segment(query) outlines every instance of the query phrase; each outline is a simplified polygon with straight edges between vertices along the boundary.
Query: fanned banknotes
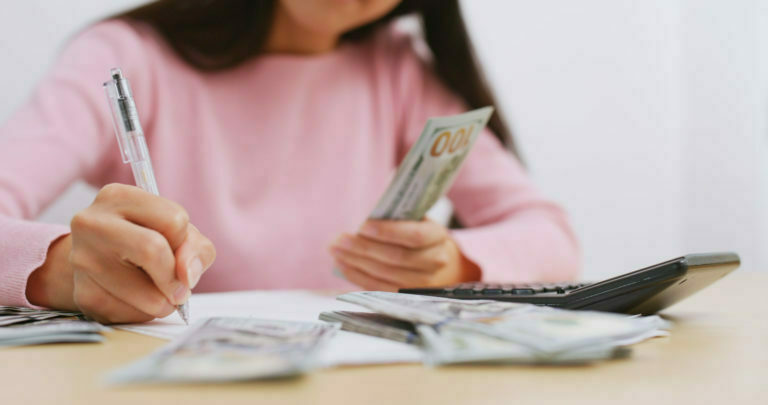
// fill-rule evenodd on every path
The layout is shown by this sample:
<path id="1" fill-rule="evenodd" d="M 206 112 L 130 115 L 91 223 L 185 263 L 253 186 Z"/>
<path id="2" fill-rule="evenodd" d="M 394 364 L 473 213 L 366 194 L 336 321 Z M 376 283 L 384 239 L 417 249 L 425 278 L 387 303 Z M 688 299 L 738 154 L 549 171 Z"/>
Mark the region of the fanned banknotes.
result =
<path id="1" fill-rule="evenodd" d="M 104 340 L 101 332 L 109 329 L 95 322 L 87 321 L 81 313 L 75 312 L 38 309 L 24 307 L 0 306 L 0 347 L 44 344 L 49 343 L 100 342 Z"/>
<path id="2" fill-rule="evenodd" d="M 430 118 L 417 141 L 412 147 L 400 165 L 392 181 L 370 216 L 374 219 L 421 220 L 425 214 L 450 187 L 480 133 L 487 123 L 494 109 L 489 106 L 453 116 Z"/>
<path id="3" fill-rule="evenodd" d="M 415 324 L 430 364 L 443 364 L 473 362 L 558 364 L 587 362 L 624 356 L 629 352 L 623 346 L 655 336 L 664 335 L 670 324 L 657 316 L 637 317 L 602 312 L 565 310 L 525 304 L 483 300 L 462 300 L 406 294 L 381 292 L 356 292 L 342 295 L 337 299 L 360 305 L 377 313 Z"/>
<path id="4" fill-rule="evenodd" d="M 319 319 L 328 322 L 337 322 L 341 324 L 341 329 L 347 331 L 383 338 L 404 343 L 420 345 L 421 341 L 413 324 L 409 322 L 400 320 L 384 315 L 374 313 L 345 311 L 321 312 Z"/>
<path id="5" fill-rule="evenodd" d="M 289 377 L 299 375 L 315 367 L 315 356 L 321 348 L 338 330 L 339 324 L 329 324 L 267 320 L 233 317 L 216 317 L 203 320 L 168 345 L 140 360 L 115 371 L 107 377 L 110 383 L 158 382 L 216 382 Z"/>
<path id="6" fill-rule="evenodd" d="M 39 309 L 35 309 L 26 307 L 6 306 L 0 306 L 0 326 L 18 325 L 48 320 L 69 318 L 74 319 L 84 319 L 82 313 L 77 312 Z"/>
<path id="7" fill-rule="evenodd" d="M 103 341 L 103 337 L 100 333 L 108 329 L 95 322 L 84 321 L 80 320 L 54 320 L 52 321 L 42 321 L 24 325 L 0 328 L 0 346 L 12 346 L 33 345 L 51 343 L 78 343 L 99 342 Z"/>
<path id="8" fill-rule="evenodd" d="M 432 206 L 447 192 L 480 133 L 485 127 L 493 112 L 493 107 L 488 106 L 460 114 L 451 116 L 429 118 L 416 143 L 411 148 L 399 166 L 393 179 L 370 215 L 370 219 L 409 220 L 421 220 Z M 336 267 L 332 273 L 341 278 L 345 277 Z"/>

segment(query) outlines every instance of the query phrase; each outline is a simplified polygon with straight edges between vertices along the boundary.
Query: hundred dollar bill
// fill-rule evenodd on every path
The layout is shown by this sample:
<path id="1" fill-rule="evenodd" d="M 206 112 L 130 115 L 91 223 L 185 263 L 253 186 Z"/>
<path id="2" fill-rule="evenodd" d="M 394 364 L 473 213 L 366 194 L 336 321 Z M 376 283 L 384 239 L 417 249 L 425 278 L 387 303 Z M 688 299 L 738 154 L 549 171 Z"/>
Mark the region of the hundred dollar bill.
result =
<path id="1" fill-rule="evenodd" d="M 417 141 L 411 148 L 396 172 L 395 177 L 373 211 L 370 217 L 374 219 L 421 220 L 425 214 L 448 189 L 451 185 L 478 136 L 487 123 L 493 111 L 492 107 L 488 106 L 461 114 L 447 117 L 430 118 Z"/>
<path id="2" fill-rule="evenodd" d="M 493 107 L 488 106 L 460 114 L 446 117 L 429 118 L 419 138 L 409 151 L 398 168 L 394 178 L 370 215 L 370 219 L 411 220 L 421 220 L 433 205 L 447 192 L 480 133 L 486 125 L 493 111 Z M 337 277 L 345 278 L 339 269 L 334 267 L 333 272 Z"/>
<path id="3" fill-rule="evenodd" d="M 319 315 L 319 319 L 328 322 L 337 322 L 341 324 L 341 329 L 347 331 L 363 334 L 416 345 L 420 345 L 421 341 L 413 324 L 409 322 L 400 320 L 384 315 L 374 313 L 343 311 L 330 311 L 328 312 L 323 312 Z"/>
<path id="4" fill-rule="evenodd" d="M 33 309 L 33 308 L 9 306 L 0 306 L 0 327 L 14 325 L 33 323 L 46 320 L 61 319 L 85 319 L 82 313 L 76 312 L 51 310 Z"/>
<path id="5" fill-rule="evenodd" d="M 98 342 L 103 341 L 103 337 L 100 333 L 110 329 L 95 322 L 76 320 L 46 320 L 8 326 L 0 328 L 0 346 L 13 346 L 43 344 L 48 343 Z"/>
<path id="6" fill-rule="evenodd" d="M 10 306 L 6 306 L 0 305 L 0 316 L 3 316 L 19 314 L 54 314 L 62 316 L 77 316 L 82 314 L 78 312 L 64 311 L 55 310 L 37 309 L 30 308 L 26 307 Z"/>
<path id="7" fill-rule="evenodd" d="M 574 311 L 537 306 L 530 304 L 512 303 L 487 300 L 462 300 L 405 294 L 378 292 L 356 292 L 339 296 L 340 300 L 360 305 L 372 311 L 398 319 L 434 328 L 435 333 L 429 334 L 430 329 L 418 328 L 424 344 L 434 352 L 443 354 L 436 359 L 450 359 L 455 356 L 456 361 L 467 361 L 472 358 L 471 353 L 476 361 L 487 361 L 486 349 L 506 344 L 509 350 L 507 356 L 519 361 L 519 354 L 527 351 L 531 359 L 560 359 L 584 358 L 584 354 L 605 358 L 613 353 L 612 348 L 662 334 L 669 328 L 669 323 L 656 316 L 646 317 L 634 317 L 617 314 L 588 311 Z M 453 346 L 463 349 L 463 355 L 453 352 L 448 356 L 445 349 Z M 502 359 L 501 350 L 493 351 Z"/>
<path id="8" fill-rule="evenodd" d="M 109 329 L 95 322 L 86 321 L 82 313 L 76 312 L 38 309 L 10 306 L 0 306 L 0 347 L 45 344 L 49 343 L 86 342 L 99 342 L 104 340 L 100 333 Z"/>
<path id="9" fill-rule="evenodd" d="M 578 349 L 555 351 L 547 351 L 537 350 L 517 342 L 480 333 L 475 333 L 447 328 L 437 328 L 427 325 L 421 325 L 417 327 L 425 349 L 425 363 L 432 365 L 441 365 L 459 363 L 502 363 L 525 364 L 580 364 L 616 358 L 626 357 L 631 353 L 631 349 L 621 346 L 610 344 L 594 344 Z"/>
<path id="10" fill-rule="evenodd" d="M 415 323 L 434 325 L 461 320 L 480 321 L 491 319 L 498 319 L 520 313 L 548 309 L 527 304 L 486 300 L 462 300 L 409 294 L 372 291 L 364 291 L 344 294 L 336 298 L 339 300 L 359 305 L 375 312 Z"/>
<path id="11" fill-rule="evenodd" d="M 186 333 L 158 351 L 109 375 L 107 381 L 112 383 L 155 382 L 217 382 L 287 377 L 299 375 L 315 367 L 315 356 L 323 345 L 336 333 L 340 325 L 303 322 L 294 322 L 232 317 L 216 317 L 203 320 Z"/>
<path id="12" fill-rule="evenodd" d="M 450 327 L 463 331 L 472 331 L 503 339 L 517 342 L 541 351 L 554 352 L 577 350 L 604 345 L 614 345 L 634 343 L 652 336 L 663 335 L 671 326 L 668 322 L 657 316 L 639 317 L 593 311 L 578 311 L 548 308 L 538 308 L 541 310 L 528 312 L 524 316 L 508 317 L 482 322 L 458 322 Z"/>

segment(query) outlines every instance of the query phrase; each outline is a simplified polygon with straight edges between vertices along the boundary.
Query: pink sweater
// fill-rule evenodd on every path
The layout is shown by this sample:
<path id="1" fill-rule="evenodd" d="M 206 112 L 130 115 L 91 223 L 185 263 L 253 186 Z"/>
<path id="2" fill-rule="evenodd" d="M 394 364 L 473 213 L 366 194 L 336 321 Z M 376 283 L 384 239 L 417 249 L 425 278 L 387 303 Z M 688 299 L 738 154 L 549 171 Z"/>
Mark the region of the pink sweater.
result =
<path id="1" fill-rule="evenodd" d="M 66 226 L 38 223 L 31 220 L 78 178 L 98 187 L 111 182 L 134 184 L 129 167 L 121 162 L 102 86 L 111 67 L 120 67 L 131 81 L 151 153 L 161 194 L 187 208 L 192 222 L 217 246 L 218 258 L 194 291 L 198 292 L 250 289 L 324 289 L 349 287 L 348 283 L 332 274 L 333 261 L 326 248 L 338 233 L 357 229 L 385 189 L 402 157 L 418 136 L 427 117 L 453 114 L 467 109 L 458 98 L 443 87 L 413 51 L 409 39 L 387 30 L 365 44 L 343 44 L 332 52 L 317 56 L 271 55 L 258 57 L 228 72 L 203 74 L 184 64 L 151 28 L 112 20 L 90 27 L 71 41 L 29 101 L 0 129 L 0 305 L 29 305 L 24 293 L 29 274 L 43 263 L 50 242 L 70 231 Z M 466 229 L 451 232 L 465 255 L 481 267 L 484 279 L 503 281 L 557 280 L 574 278 L 580 269 L 580 253 L 563 210 L 539 194 L 520 165 L 489 132 L 482 134 L 448 195 Z"/>

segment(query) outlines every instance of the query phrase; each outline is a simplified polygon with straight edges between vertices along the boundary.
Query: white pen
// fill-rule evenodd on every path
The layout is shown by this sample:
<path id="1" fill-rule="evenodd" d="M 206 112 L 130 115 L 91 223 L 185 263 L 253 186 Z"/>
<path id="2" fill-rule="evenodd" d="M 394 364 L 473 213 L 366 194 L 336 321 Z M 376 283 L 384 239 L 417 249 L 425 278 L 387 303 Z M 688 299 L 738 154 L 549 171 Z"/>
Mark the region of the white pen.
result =
<path id="1" fill-rule="evenodd" d="M 130 163 L 136 184 L 140 188 L 155 195 L 159 195 L 159 193 L 143 131 L 139 121 L 138 114 L 129 84 L 118 67 L 110 70 L 111 79 L 104 84 L 122 157 L 123 163 Z M 189 314 L 189 307 L 187 302 L 176 307 L 178 313 L 184 322 L 188 324 Z"/>

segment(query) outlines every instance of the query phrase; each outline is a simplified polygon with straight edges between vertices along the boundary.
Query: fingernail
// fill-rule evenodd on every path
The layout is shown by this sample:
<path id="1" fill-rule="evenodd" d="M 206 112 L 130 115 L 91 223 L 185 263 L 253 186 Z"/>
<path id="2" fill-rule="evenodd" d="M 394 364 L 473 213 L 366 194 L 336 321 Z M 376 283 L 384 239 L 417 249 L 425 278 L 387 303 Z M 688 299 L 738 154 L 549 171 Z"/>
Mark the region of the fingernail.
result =
<path id="1" fill-rule="evenodd" d="M 373 224 L 367 223 L 365 224 L 364 224 L 360 231 L 360 233 L 370 236 L 375 236 L 378 234 L 378 230 Z"/>
<path id="2" fill-rule="evenodd" d="M 201 276 L 203 271 L 203 267 L 202 263 L 198 257 L 194 257 L 188 261 L 187 268 L 187 273 L 189 285 L 190 289 L 195 287 L 199 280 Z"/>
<path id="3" fill-rule="evenodd" d="M 182 283 L 178 283 L 178 285 L 174 292 L 173 296 L 175 305 L 180 305 L 186 302 L 190 294 L 190 290 Z"/>

